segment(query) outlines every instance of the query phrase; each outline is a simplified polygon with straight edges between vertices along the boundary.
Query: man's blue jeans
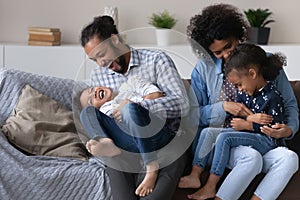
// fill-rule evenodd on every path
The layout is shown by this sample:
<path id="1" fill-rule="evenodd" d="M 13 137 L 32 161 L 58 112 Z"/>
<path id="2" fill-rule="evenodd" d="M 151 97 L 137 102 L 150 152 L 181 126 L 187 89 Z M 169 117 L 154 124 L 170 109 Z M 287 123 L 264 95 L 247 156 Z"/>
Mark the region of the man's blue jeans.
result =
<path id="1" fill-rule="evenodd" d="M 146 109 L 135 103 L 127 103 L 122 109 L 122 122 L 118 122 L 114 119 L 104 114 L 97 109 L 91 106 L 84 108 L 80 116 L 82 124 L 90 138 L 95 139 L 99 137 L 104 137 L 112 139 L 117 147 L 123 150 L 136 153 L 140 153 L 145 164 L 157 159 L 155 151 L 161 148 L 170 142 L 176 134 L 165 125 L 165 121 L 152 114 Z"/>

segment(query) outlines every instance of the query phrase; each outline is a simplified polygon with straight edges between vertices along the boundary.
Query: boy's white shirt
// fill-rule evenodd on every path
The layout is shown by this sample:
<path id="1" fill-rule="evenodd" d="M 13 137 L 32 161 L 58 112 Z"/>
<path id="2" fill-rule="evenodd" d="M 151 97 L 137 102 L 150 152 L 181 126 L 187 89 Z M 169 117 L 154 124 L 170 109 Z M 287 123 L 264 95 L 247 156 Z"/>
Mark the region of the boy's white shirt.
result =
<path id="1" fill-rule="evenodd" d="M 128 78 L 127 82 L 124 83 L 120 86 L 118 95 L 112 100 L 105 103 L 101 106 L 99 110 L 103 113 L 111 117 L 112 117 L 112 113 L 113 109 L 117 107 L 119 104 L 121 100 L 128 99 L 132 101 L 132 102 L 139 103 L 143 100 L 143 97 L 151 93 L 156 92 L 161 92 L 161 90 L 156 86 L 152 83 L 142 78 L 137 76 L 133 76 Z"/>

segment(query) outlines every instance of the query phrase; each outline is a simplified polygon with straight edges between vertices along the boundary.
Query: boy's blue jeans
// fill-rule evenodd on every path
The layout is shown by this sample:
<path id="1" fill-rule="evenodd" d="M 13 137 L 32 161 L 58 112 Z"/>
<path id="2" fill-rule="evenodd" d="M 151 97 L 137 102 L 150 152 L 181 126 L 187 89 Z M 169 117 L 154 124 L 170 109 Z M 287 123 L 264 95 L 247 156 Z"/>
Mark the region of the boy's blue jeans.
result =
<path id="1" fill-rule="evenodd" d="M 150 162 L 156 160 L 156 150 L 160 149 L 171 141 L 175 135 L 165 124 L 165 121 L 152 114 L 146 109 L 135 103 L 127 103 L 122 109 L 122 122 L 118 122 L 114 119 L 104 114 L 97 109 L 91 106 L 84 108 L 80 115 L 80 117 L 82 124 L 90 138 L 95 139 L 99 137 L 104 137 L 112 139 L 116 145 L 123 150 L 135 153 L 140 153 L 145 164 Z"/>

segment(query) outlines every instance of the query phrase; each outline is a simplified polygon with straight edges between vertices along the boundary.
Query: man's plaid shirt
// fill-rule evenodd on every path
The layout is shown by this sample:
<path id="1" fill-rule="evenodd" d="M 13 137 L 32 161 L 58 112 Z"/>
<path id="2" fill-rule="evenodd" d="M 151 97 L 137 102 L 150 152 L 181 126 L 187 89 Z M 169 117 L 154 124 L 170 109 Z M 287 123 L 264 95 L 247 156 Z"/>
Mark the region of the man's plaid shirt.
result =
<path id="1" fill-rule="evenodd" d="M 118 91 L 118 89 L 122 83 L 126 82 L 129 77 L 134 76 L 138 76 L 147 80 L 155 84 L 164 92 L 165 96 L 157 99 L 149 100 L 145 100 L 141 102 L 141 105 L 153 113 L 159 112 L 159 115 L 169 118 L 176 118 L 187 114 L 189 107 L 188 97 L 187 96 L 186 91 L 180 76 L 171 58 L 163 52 L 159 50 L 137 49 L 130 48 L 131 53 L 128 71 L 124 75 L 113 71 L 106 67 L 99 66 L 93 69 L 91 73 L 91 86 L 104 86 L 112 88 L 114 91 Z"/>

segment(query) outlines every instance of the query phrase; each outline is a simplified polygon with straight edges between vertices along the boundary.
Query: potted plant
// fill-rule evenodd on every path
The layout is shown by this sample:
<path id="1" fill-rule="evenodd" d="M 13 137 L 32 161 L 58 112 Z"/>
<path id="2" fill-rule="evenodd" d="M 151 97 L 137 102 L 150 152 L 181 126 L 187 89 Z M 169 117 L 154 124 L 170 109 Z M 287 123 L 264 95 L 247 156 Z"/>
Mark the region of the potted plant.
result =
<path id="1" fill-rule="evenodd" d="M 270 32 L 270 28 L 265 26 L 271 23 L 276 21 L 268 18 L 272 15 L 272 12 L 268 9 L 263 9 L 257 8 L 259 9 L 249 9 L 245 11 L 244 12 L 251 26 L 249 34 L 249 41 L 254 43 L 261 44 L 268 44 L 269 36 Z"/>
<path id="2" fill-rule="evenodd" d="M 157 44 L 160 46 L 165 46 L 171 44 L 171 30 L 175 25 L 177 22 L 177 21 L 174 16 L 170 14 L 166 9 L 165 11 L 158 13 L 159 14 L 153 13 L 149 20 L 149 24 L 154 26 L 156 29 L 156 34 Z"/>

